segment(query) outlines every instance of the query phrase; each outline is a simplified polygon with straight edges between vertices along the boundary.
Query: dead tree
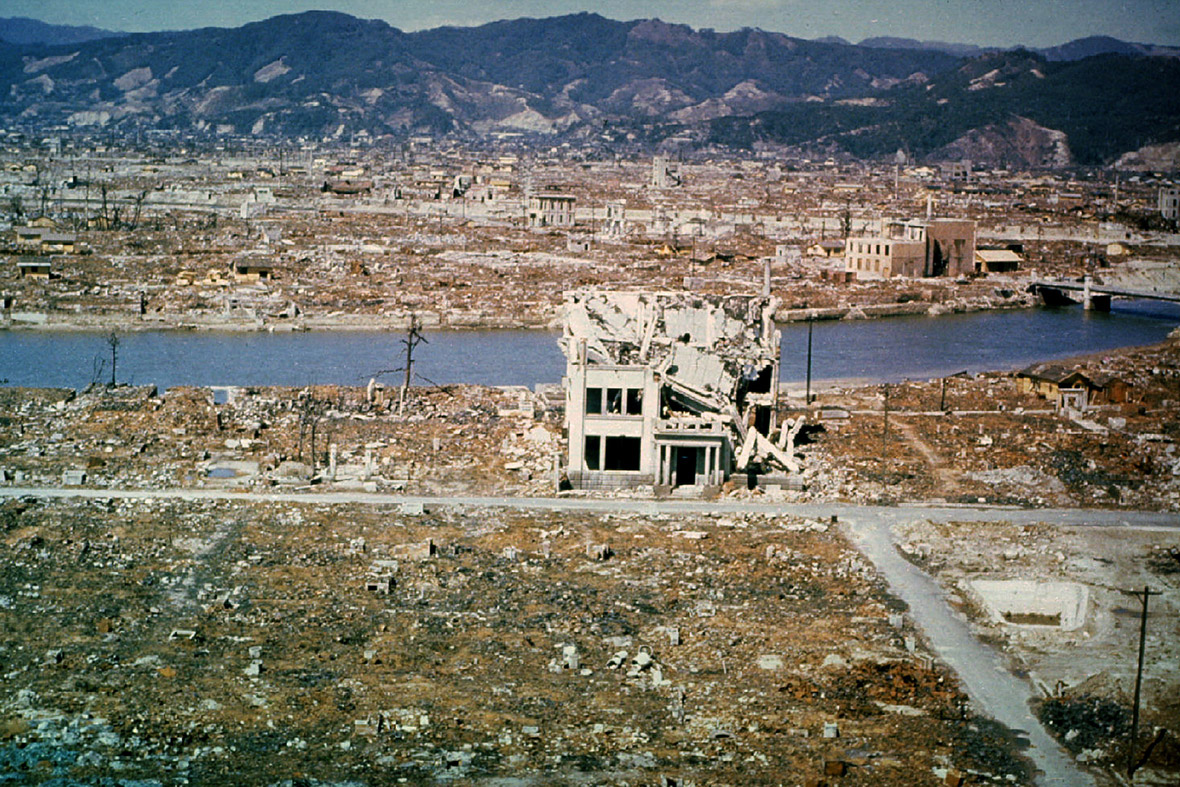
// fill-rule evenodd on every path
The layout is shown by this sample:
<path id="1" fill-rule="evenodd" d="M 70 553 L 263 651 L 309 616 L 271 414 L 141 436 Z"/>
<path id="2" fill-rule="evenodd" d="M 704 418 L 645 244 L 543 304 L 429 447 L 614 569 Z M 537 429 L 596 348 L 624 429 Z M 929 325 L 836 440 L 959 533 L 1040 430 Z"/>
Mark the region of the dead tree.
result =
<path id="1" fill-rule="evenodd" d="M 404 380 L 400 392 L 398 414 L 403 414 L 412 378 L 413 352 L 417 345 L 427 341 L 420 333 L 421 323 L 417 315 L 412 313 L 410 317 L 410 323 L 406 338 L 402 340 L 405 350 Z"/>
<path id="2" fill-rule="evenodd" d="M 148 193 L 146 190 L 137 195 L 134 199 L 134 213 L 129 226 L 128 229 L 133 230 L 137 228 L 139 223 L 142 205 Z"/>
<path id="3" fill-rule="evenodd" d="M 328 410 L 329 403 L 316 397 L 310 388 L 300 394 L 298 406 L 299 414 L 299 428 L 298 458 L 302 462 L 304 441 L 307 438 L 309 443 L 310 462 L 313 474 L 316 468 L 316 438 L 318 425 Z"/>

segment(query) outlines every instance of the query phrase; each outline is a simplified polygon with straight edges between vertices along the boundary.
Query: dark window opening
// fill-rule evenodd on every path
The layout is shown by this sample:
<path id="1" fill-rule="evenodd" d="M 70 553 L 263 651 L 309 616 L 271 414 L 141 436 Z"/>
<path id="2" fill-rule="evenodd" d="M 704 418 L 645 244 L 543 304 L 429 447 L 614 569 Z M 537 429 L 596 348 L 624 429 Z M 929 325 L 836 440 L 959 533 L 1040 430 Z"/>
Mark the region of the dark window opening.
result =
<path id="1" fill-rule="evenodd" d="M 643 389 L 627 389 L 627 406 L 626 411 L 628 415 L 642 415 L 643 409 Z"/>
<path id="2" fill-rule="evenodd" d="M 772 408 L 767 406 L 758 406 L 755 411 L 755 419 L 754 426 L 755 430 L 761 434 L 768 436 L 771 428 L 771 420 Z"/>
<path id="3" fill-rule="evenodd" d="M 637 437 L 615 437 L 606 437 L 603 464 L 605 470 L 628 471 L 636 471 L 640 470 L 641 439 Z"/>
<path id="4" fill-rule="evenodd" d="M 606 411 L 609 414 L 622 414 L 623 410 L 623 389 L 617 388 L 607 388 Z"/>
<path id="5" fill-rule="evenodd" d="M 773 364 L 769 364 L 750 376 L 748 386 L 748 391 L 755 394 L 768 393 L 771 391 L 773 371 Z"/>
<path id="6" fill-rule="evenodd" d="M 588 414 L 598 414 L 602 412 L 602 388 L 587 388 L 585 393 L 586 399 L 586 405 L 585 412 Z"/>
<path id="7" fill-rule="evenodd" d="M 598 436 L 587 436 L 585 439 L 585 447 L 584 454 L 585 464 L 588 470 L 598 470 L 600 466 L 600 446 L 601 438 Z"/>

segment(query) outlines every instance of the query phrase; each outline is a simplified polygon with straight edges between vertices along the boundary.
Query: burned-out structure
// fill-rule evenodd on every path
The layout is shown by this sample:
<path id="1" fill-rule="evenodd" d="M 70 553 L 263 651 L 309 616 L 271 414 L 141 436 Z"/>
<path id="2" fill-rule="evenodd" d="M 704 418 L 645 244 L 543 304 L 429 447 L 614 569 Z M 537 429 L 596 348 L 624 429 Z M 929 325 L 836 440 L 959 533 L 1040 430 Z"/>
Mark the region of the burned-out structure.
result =
<path id="1" fill-rule="evenodd" d="M 720 485 L 735 472 L 776 466 L 796 470 L 783 430 L 778 446 L 769 438 L 776 426 L 775 404 L 778 392 L 780 335 L 773 322 L 777 299 L 767 296 L 583 290 L 565 293 L 565 327 L 560 343 L 567 360 L 565 383 L 568 444 L 566 472 L 572 486 L 585 489 L 653 485 L 667 487 Z"/>

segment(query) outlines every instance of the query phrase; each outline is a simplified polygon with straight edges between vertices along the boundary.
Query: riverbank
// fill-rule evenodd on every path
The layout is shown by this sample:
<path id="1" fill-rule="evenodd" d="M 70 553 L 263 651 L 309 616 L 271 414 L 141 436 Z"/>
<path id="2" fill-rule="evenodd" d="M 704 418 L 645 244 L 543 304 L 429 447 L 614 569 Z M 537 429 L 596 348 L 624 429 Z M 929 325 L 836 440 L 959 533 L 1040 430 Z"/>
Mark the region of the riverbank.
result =
<path id="1" fill-rule="evenodd" d="M 307 332 L 406 331 L 412 315 L 341 314 L 303 315 L 291 318 L 262 318 L 212 314 L 151 314 L 147 315 L 109 314 L 82 314 L 70 312 L 17 312 L 0 321 L 0 330 L 24 331 L 29 330 L 127 333 L 149 331 L 193 331 L 290 333 Z M 466 331 L 517 329 L 542 331 L 559 329 L 560 325 L 555 318 L 524 321 L 506 317 L 451 315 L 445 317 L 436 312 L 422 311 L 412 313 L 422 329 Z"/>
<path id="2" fill-rule="evenodd" d="M 424 310 L 411 313 L 375 314 L 347 313 L 301 314 L 291 317 L 260 317 L 238 313 L 132 314 L 111 312 L 99 314 L 70 311 L 10 311 L 0 318 L 0 330 L 33 330 L 101 332 L 180 331 L 293 332 L 318 331 L 406 331 L 412 315 L 424 330 L 482 331 L 511 329 L 544 331 L 561 330 L 561 316 L 547 311 L 532 319 L 511 315 L 496 315 L 483 312 L 443 312 Z M 1026 293 L 1002 289 L 993 297 L 981 296 L 954 298 L 933 302 L 922 300 L 888 303 L 858 303 L 816 308 L 780 308 L 774 317 L 778 323 L 941 315 L 1036 308 L 1040 301 Z"/>

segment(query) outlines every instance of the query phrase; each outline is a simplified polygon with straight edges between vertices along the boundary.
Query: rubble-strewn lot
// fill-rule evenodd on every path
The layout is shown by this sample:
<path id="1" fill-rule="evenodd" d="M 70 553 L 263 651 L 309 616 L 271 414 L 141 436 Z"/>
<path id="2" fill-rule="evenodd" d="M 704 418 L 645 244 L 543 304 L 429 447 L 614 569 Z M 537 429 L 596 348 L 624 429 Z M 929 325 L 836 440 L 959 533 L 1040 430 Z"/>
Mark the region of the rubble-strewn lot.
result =
<path id="1" fill-rule="evenodd" d="M 760 517 L 581 516 L 445 509 L 414 513 L 365 508 L 164 501 L 12 502 L 2 505 L 0 741 L 0 774 L 25 783 L 122 779 L 177 783 L 272 784 L 284 778 L 395 784 L 447 779 L 462 783 L 598 783 L 795 784 L 825 776 L 842 784 L 940 784 L 947 773 L 978 773 L 977 780 L 1028 783 L 1010 740 L 983 720 L 962 717 L 962 698 L 951 679 L 929 663 L 906 618 L 865 561 L 825 524 Z"/>
<path id="2" fill-rule="evenodd" d="M 945 389 L 941 379 L 888 385 L 888 419 L 885 415 L 885 386 L 829 390 L 820 395 L 812 413 L 829 412 L 816 443 L 801 449 L 810 456 L 809 495 L 858 500 L 938 500 L 960 503 L 1014 504 L 1023 506 L 1114 507 L 1156 510 L 1180 510 L 1180 456 L 1176 452 L 1180 404 L 1180 342 L 1174 341 L 1162 345 L 1124 350 L 1063 363 L 1070 367 L 1109 371 L 1130 384 L 1130 400 L 1125 404 L 1093 406 L 1076 415 L 1054 409 L 1053 403 L 1021 391 L 1016 377 L 1006 372 L 947 378 Z M 849 418 L 830 418 L 831 408 L 845 408 Z"/>
<path id="3" fill-rule="evenodd" d="M 985 524 L 911 522 L 899 529 L 900 548 L 909 559 L 937 578 L 952 604 L 971 620 L 979 636 L 994 642 L 1010 657 L 1012 670 L 1027 673 L 1046 696 L 1039 713 L 1050 729 L 1080 761 L 1096 764 L 1110 771 L 1126 771 L 1141 611 L 1134 593 L 1151 588 L 1144 663 L 1138 757 L 1159 737 L 1135 783 L 1173 785 L 1180 771 L 1180 648 L 1180 537 L 1173 533 L 1079 527 L 1018 526 L 1000 522 Z"/>
<path id="4" fill-rule="evenodd" d="M 233 390 L 231 400 L 215 404 L 212 390 L 177 387 L 160 396 L 150 387 L 93 387 L 79 394 L 63 389 L 0 389 L 0 414 L 7 426 L 0 434 L 0 469 L 10 481 L 39 484 L 79 483 L 157 488 L 177 486 L 308 486 L 313 480 L 340 488 L 403 490 L 427 494 L 495 489 L 515 493 L 550 493 L 554 487 L 554 458 L 558 450 L 559 426 L 544 410 L 545 402 L 522 387 L 448 386 L 412 389 L 401 415 L 395 391 L 377 391 L 371 401 L 366 389 L 320 386 L 303 389 L 249 388 Z M 70 481 L 67 471 L 85 473 L 84 479 Z M 332 446 L 337 446 L 335 472 L 331 474 Z"/>
<path id="5" fill-rule="evenodd" d="M 826 523 L 775 518 L 507 513 L 499 510 L 336 507 L 254 502 L 17 501 L 0 504 L 0 775 L 18 782 L 152 780 L 164 783 L 274 783 L 288 778 L 375 783 L 450 780 L 460 783 L 771 784 L 908 784 L 1028 780 L 1012 740 L 985 720 L 964 717 L 963 699 L 866 562 Z M 561 443 L 558 400 L 523 389 L 456 386 L 411 389 L 403 408 L 396 389 L 338 387 L 168 390 L 122 386 L 84 390 L 0 389 L 0 471 L 9 486 L 406 491 L 413 494 L 554 494 Z M 882 387 L 825 391 L 810 409 L 800 489 L 728 484 L 723 495 L 786 500 L 920 500 L 1177 509 L 1175 428 L 1180 348 L 1174 343 L 1080 359 L 1080 366 L 1114 372 L 1131 385 L 1131 402 L 1068 417 L 996 373 L 939 382 L 889 385 L 889 432 L 884 431 Z M 952 600 L 1049 693 L 1041 715 L 1078 758 L 1111 772 L 1124 758 L 1138 604 L 1123 591 L 1153 588 L 1141 744 L 1156 739 L 1141 783 L 1173 784 L 1177 766 L 1177 541 L 1174 534 L 1007 525 L 998 510 L 995 525 L 909 523 L 898 533 L 905 552 L 942 582 Z M 1004 607 L 1013 595 L 1061 601 L 1057 606 Z"/>

